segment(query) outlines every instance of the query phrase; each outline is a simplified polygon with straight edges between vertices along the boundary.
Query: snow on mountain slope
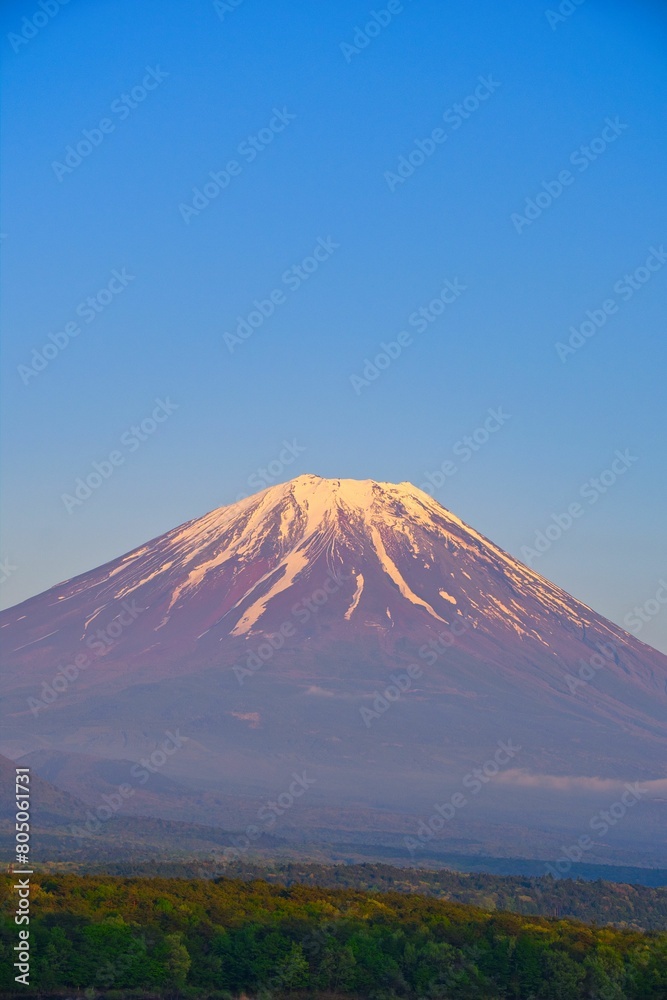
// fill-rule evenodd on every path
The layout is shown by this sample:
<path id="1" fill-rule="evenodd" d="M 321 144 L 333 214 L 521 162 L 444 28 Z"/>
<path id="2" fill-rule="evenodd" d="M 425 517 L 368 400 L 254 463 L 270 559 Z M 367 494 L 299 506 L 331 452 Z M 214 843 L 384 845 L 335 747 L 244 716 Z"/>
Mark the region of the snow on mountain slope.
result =
<path id="1" fill-rule="evenodd" d="M 99 630 L 118 630 L 116 619 L 125 605 L 135 608 L 136 618 L 100 654 L 119 664 L 123 656 L 133 668 L 153 651 L 161 654 L 163 665 L 186 654 L 202 653 L 255 639 L 289 621 L 298 602 L 317 606 L 317 624 L 325 623 L 339 638 L 351 641 L 369 628 L 427 639 L 462 620 L 469 628 L 462 645 L 478 646 L 483 655 L 490 655 L 490 646 L 515 648 L 522 658 L 536 647 L 550 659 L 576 658 L 575 646 L 586 656 L 593 655 L 601 643 L 622 644 L 640 658 L 632 664 L 633 678 L 647 689 L 664 695 L 664 680 L 642 662 L 659 656 L 497 547 L 413 485 L 329 479 L 305 475 L 182 525 L 108 564 L 60 585 L 0 615 L 5 660 L 9 674 L 29 662 L 54 661 L 94 642 Z"/>
<path id="2" fill-rule="evenodd" d="M 188 732 L 187 749 L 170 763 L 179 781 L 245 797 L 247 787 L 273 789 L 284 766 L 320 766 L 319 792 L 328 810 L 359 794 L 402 809 L 409 798 L 436 795 L 438 779 L 485 758 L 498 739 L 513 736 L 523 747 L 515 782 L 524 795 L 539 795 L 540 775 L 585 779 L 664 778 L 667 743 L 667 659 L 520 563 L 412 485 L 302 476 L 182 525 L 103 566 L 62 583 L 0 615 L 6 719 L 5 753 L 64 752 L 134 760 L 159 741 L 168 725 Z M 408 690 L 370 730 L 359 713 L 409 664 L 418 665 Z M 520 776 L 527 767 L 538 791 Z"/>

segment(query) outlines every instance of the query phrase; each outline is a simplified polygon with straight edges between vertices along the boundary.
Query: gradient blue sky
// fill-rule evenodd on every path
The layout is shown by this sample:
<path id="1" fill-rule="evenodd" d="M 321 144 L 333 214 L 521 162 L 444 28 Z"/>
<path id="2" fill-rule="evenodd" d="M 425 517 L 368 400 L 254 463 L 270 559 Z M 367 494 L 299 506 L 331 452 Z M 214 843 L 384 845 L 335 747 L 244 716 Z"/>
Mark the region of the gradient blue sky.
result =
<path id="1" fill-rule="evenodd" d="M 537 561 L 533 567 L 615 621 L 654 596 L 667 572 L 665 437 L 665 265 L 626 302 L 612 288 L 667 238 L 664 186 L 667 17 L 661 4 L 587 0 L 552 29 L 546 3 L 409 0 L 367 47 L 347 60 L 341 49 L 369 19 L 371 4 L 349 0 L 326 4 L 245 0 L 221 18 L 212 2 L 73 0 L 15 52 L 10 37 L 39 9 L 36 1 L 3 3 L 3 435 L 2 602 L 5 607 L 103 562 L 192 517 L 254 491 L 247 478 L 279 456 L 284 438 L 305 449 L 277 478 L 305 473 L 421 483 L 482 423 L 489 408 L 503 407 L 511 419 L 435 493 L 442 503 L 516 556 L 625 448 L 638 459 Z M 355 394 L 350 379 L 450 278 L 468 288 L 374 383 Z M 18 369 L 76 314 L 77 305 L 124 267 L 136 278 L 26 386 Z M 254 302 L 281 286 L 287 300 L 232 354 L 223 340 Z M 610 297 L 620 305 L 601 330 L 563 364 L 554 345 Z M 243 169 L 202 213 L 185 224 L 178 207 L 232 158 Z M 384 174 L 439 125 L 448 138 L 406 182 L 391 192 Z M 86 502 L 69 513 L 60 497 L 116 448 L 125 460 Z M 510 216 L 567 167 L 575 181 L 518 235 Z M 51 164 L 107 116 L 116 128 L 61 182 Z M 124 431 L 150 414 L 156 397 L 170 397 L 179 407 L 135 452 L 120 444 Z M 285 289 L 280 276 L 310 252 L 320 236 L 341 245 L 298 290 Z M 443 112 L 473 92 L 481 74 L 501 84 L 458 130 L 442 121 Z M 249 164 L 238 152 L 239 143 L 269 124 L 275 106 L 297 117 Z M 584 172 L 570 163 L 571 153 L 601 134 L 607 116 L 628 126 Z M 143 79 L 149 65 L 169 74 L 124 120 L 109 108 Z M 667 651 L 666 606 L 643 626 L 639 637 Z"/>

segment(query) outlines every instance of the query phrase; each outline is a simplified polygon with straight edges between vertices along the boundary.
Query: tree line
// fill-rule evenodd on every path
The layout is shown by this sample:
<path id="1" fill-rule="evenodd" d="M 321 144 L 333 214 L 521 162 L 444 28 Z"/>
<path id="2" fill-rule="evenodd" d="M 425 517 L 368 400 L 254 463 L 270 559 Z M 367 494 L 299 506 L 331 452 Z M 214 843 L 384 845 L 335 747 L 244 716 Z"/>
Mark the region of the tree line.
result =
<path id="1" fill-rule="evenodd" d="M 2 996 L 65 997 L 76 993 L 118 1000 L 148 996 L 217 1000 L 230 1000 L 245 994 L 252 997 L 317 996 L 324 993 L 372 1000 L 450 998 L 465 1000 L 626 1000 L 653 1000 L 667 996 L 667 933 L 644 933 L 495 911 L 405 892 L 370 892 L 223 878 L 211 880 L 62 875 L 34 875 L 31 880 L 31 986 L 18 989 L 13 981 L 12 950 L 17 941 L 11 875 L 0 880 Z"/>

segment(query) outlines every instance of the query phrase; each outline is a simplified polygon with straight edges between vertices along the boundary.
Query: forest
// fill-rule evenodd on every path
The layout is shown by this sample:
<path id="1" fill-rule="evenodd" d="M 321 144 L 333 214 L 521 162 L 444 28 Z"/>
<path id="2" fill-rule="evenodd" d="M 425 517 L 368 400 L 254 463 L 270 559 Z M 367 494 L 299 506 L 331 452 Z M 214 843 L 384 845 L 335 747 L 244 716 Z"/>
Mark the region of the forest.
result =
<path id="1" fill-rule="evenodd" d="M 49 870 L 91 874 L 180 878 L 215 878 L 223 875 L 246 881 L 260 879 L 283 885 L 302 884 L 333 888 L 350 888 L 379 892 L 393 891 L 417 893 L 474 905 L 486 910 L 506 910 L 526 915 L 566 918 L 587 923 L 610 924 L 623 929 L 667 931 L 667 886 L 575 878 L 555 879 L 551 876 L 499 875 L 481 871 L 461 871 L 444 868 L 433 869 L 398 866 L 375 862 L 350 864 L 259 858 L 236 861 L 223 865 L 214 857 L 206 859 L 172 860 L 155 859 L 147 863 L 128 860 L 103 864 L 49 865 Z"/>
<path id="2" fill-rule="evenodd" d="M 667 935 L 494 911 L 414 893 L 366 891 L 294 884 L 286 886 L 261 880 L 136 878 L 44 874 L 31 876 L 30 986 L 15 985 L 12 954 L 17 942 L 15 876 L 3 875 L 0 881 L 2 997 L 104 997 L 108 1000 L 155 997 L 191 1000 L 230 1000 L 235 997 L 327 997 L 483 1000 L 659 1000 L 667 997 Z"/>
<path id="3" fill-rule="evenodd" d="M 372 863 L 353 865 L 338 864 L 330 865 L 295 862 L 280 862 L 257 864 L 242 862 L 228 867 L 226 875 L 245 879 L 261 878 L 287 885 L 295 884 L 316 885 L 332 888 L 352 888 L 382 892 L 389 891 L 412 892 L 476 906 L 486 910 L 506 910 L 522 914 L 574 919 L 588 923 L 611 924 L 621 928 L 643 930 L 667 930 L 667 887 L 653 887 L 598 880 L 594 882 L 577 879 L 555 879 L 551 877 L 499 876 L 483 872 L 465 873 L 446 869 L 432 870 Z"/>

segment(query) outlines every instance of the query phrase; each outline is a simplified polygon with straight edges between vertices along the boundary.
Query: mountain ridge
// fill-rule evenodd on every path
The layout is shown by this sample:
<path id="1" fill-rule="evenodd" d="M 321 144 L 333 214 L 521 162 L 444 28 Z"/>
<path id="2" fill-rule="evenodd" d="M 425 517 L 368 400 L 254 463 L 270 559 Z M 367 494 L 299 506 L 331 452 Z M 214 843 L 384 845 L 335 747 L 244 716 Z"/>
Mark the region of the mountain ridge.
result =
<path id="1" fill-rule="evenodd" d="M 501 791 L 519 801 L 535 801 L 559 824 L 556 795 L 592 802 L 628 780 L 650 782 L 651 805 L 642 802 L 641 812 L 657 813 L 664 775 L 667 659 L 509 555 L 414 486 L 305 475 L 189 521 L 101 566 L 64 582 L 0 615 L 5 660 L 3 686 L 11 714 L 3 751 L 13 758 L 29 753 L 64 753 L 133 760 L 162 741 L 165 729 L 180 723 L 189 741 L 167 764 L 177 782 L 196 778 L 196 787 L 239 796 L 246 782 L 260 797 L 304 764 L 322 769 L 306 810 L 357 802 L 364 816 L 369 802 L 395 809 L 428 808 L 442 780 L 456 788 L 461 775 L 490 756 L 500 739 L 514 738 L 523 753 L 483 794 L 491 813 L 504 813 Z M 391 677 L 418 665 L 394 704 L 384 697 Z M 380 696 L 386 706 L 369 727 L 363 719 Z"/>

